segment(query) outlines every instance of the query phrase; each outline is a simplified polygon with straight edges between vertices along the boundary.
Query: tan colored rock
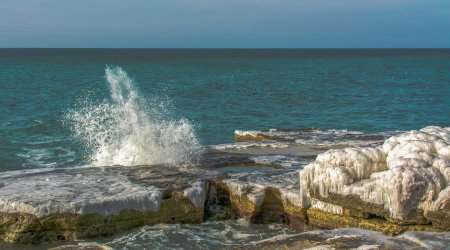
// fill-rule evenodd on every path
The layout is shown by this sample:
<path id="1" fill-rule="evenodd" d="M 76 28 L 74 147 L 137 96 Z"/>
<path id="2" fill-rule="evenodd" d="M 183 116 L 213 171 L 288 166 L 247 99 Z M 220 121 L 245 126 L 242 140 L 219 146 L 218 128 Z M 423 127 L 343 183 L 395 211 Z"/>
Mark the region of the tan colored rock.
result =
<path id="1" fill-rule="evenodd" d="M 239 183 L 234 183 L 229 181 L 225 182 L 221 180 L 212 180 L 212 185 L 227 191 L 231 206 L 238 216 L 254 223 L 286 223 L 297 229 L 303 229 L 308 228 L 306 216 L 306 210 L 297 205 L 291 203 L 288 199 L 284 199 L 279 189 L 272 187 L 261 187 Z"/>
<path id="2" fill-rule="evenodd" d="M 181 193 L 174 193 L 172 197 L 161 202 L 161 208 L 157 211 L 142 212 L 133 210 L 125 210 L 116 215 L 104 216 L 97 214 L 80 215 L 78 214 L 54 214 L 39 218 L 33 215 L 19 213 L 15 214 L 7 213 L 0 214 L 1 224 L 3 225 L 0 234 L 0 240 L 7 242 L 35 243 L 59 241 L 72 241 L 78 239 L 112 235 L 119 232 L 140 226 L 161 223 L 199 223 L 203 221 L 203 209 L 198 208 L 188 199 L 183 197 Z"/>

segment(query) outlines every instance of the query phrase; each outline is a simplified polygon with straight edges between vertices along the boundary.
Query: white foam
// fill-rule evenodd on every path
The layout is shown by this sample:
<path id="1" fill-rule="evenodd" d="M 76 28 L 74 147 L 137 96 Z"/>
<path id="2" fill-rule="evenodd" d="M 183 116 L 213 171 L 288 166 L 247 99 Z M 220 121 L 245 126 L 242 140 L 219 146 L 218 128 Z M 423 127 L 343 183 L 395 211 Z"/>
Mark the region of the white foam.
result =
<path id="1" fill-rule="evenodd" d="M 53 248 L 49 248 L 49 250 L 69 250 L 78 249 L 83 250 L 83 249 L 87 250 L 89 249 L 108 250 L 114 250 L 113 248 L 109 247 L 108 246 L 93 242 L 84 242 L 82 243 L 78 243 L 75 245 L 66 245 Z"/>
<path id="2" fill-rule="evenodd" d="M 212 148 L 218 150 L 235 149 L 239 149 L 258 148 L 258 147 L 265 148 L 288 148 L 290 144 L 280 142 L 270 141 L 265 141 L 261 142 L 241 142 L 226 144 L 221 144 L 209 146 Z"/>
<path id="3" fill-rule="evenodd" d="M 260 155 L 256 156 L 252 156 L 248 158 L 256 163 L 261 164 L 272 164 L 278 161 L 286 158 L 286 156 L 280 155 Z"/>
<path id="4" fill-rule="evenodd" d="M 298 236 L 297 234 L 286 234 L 282 235 L 277 235 L 266 239 L 250 242 L 250 244 L 257 244 L 280 241 L 284 240 Z"/>
<path id="5" fill-rule="evenodd" d="M 304 249 L 306 250 L 334 250 L 336 249 L 332 247 L 327 245 L 320 245 L 322 246 L 317 246 L 309 248 Z"/>
<path id="6" fill-rule="evenodd" d="M 358 250 L 379 250 L 381 247 L 381 245 L 362 245 L 357 248 L 355 249 Z"/>
<path id="7" fill-rule="evenodd" d="M 85 140 L 92 151 L 91 159 L 93 164 L 97 166 L 105 166 L 118 165 L 129 166 L 159 164 L 168 164 L 189 163 L 198 143 L 191 123 L 185 119 L 173 120 L 167 115 L 165 103 L 149 103 L 140 97 L 131 78 L 119 67 L 112 68 L 106 67 L 106 77 L 111 89 L 111 101 L 104 101 L 97 105 L 88 100 L 81 104 L 82 108 L 69 111 L 66 115 L 66 120 L 70 123 L 75 134 Z"/>
<path id="8" fill-rule="evenodd" d="M 397 238 L 408 240 L 414 242 L 419 245 L 427 249 L 449 249 L 450 247 L 450 233 L 446 232 L 407 232 L 403 234 L 396 237 Z"/>
<path id="9" fill-rule="evenodd" d="M 26 161 L 23 166 L 37 167 L 35 166 L 46 167 L 55 167 L 63 165 L 69 163 L 75 159 L 75 152 L 74 152 L 62 147 L 33 148 L 24 147 L 23 150 L 25 152 L 17 155 Z"/>

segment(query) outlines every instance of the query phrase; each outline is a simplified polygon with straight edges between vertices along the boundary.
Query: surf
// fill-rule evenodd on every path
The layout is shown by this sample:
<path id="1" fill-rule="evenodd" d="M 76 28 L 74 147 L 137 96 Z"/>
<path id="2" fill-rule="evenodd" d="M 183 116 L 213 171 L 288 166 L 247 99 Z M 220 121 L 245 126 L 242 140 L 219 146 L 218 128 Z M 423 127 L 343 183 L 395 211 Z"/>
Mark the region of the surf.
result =
<path id="1" fill-rule="evenodd" d="M 89 162 L 96 166 L 109 166 L 116 165 L 129 166 L 163 164 L 179 164 L 188 165 L 192 163 L 197 153 L 198 142 L 193 124 L 186 118 L 174 119 L 168 110 L 167 103 L 149 100 L 139 94 L 134 81 L 122 68 L 106 66 L 105 76 L 110 92 L 110 98 L 104 100 L 99 103 L 89 98 L 82 101 L 78 107 L 67 112 L 65 118 L 74 136 L 82 140 L 87 149 Z"/>

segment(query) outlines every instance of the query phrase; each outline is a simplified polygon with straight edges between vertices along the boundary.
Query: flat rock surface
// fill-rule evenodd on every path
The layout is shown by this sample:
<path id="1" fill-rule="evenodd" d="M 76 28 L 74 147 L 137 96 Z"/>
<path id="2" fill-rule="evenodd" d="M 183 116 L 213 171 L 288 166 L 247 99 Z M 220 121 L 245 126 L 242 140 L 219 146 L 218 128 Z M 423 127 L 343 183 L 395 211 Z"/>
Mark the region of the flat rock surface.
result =
<path id="1" fill-rule="evenodd" d="M 196 167 L 178 166 L 152 166 L 124 167 L 120 166 L 96 167 L 62 168 L 58 169 L 48 168 L 14 171 L 0 173 L 0 212 L 12 213 L 16 212 L 32 214 L 41 217 L 56 213 L 61 213 L 113 215 L 123 210 L 132 209 L 138 211 L 157 211 L 165 192 L 169 190 L 185 191 L 186 196 L 192 195 L 192 188 L 201 189 L 198 182 L 207 179 L 223 179 L 232 185 L 237 184 L 258 185 L 264 187 L 276 187 L 295 196 L 299 187 L 298 172 L 305 165 L 313 160 L 314 156 L 332 147 L 341 147 L 343 143 L 367 143 L 376 143 L 380 136 L 365 136 L 357 133 L 344 131 L 297 130 L 293 131 L 271 131 L 261 132 L 270 135 L 278 141 L 258 142 L 242 142 L 205 147 Z M 198 205 L 202 204 L 197 197 L 189 197 Z M 312 138 L 307 144 L 303 143 L 306 138 Z"/>
<path id="2" fill-rule="evenodd" d="M 158 211 L 162 194 L 159 188 L 153 185 L 145 186 L 131 182 L 124 173 L 126 169 L 119 171 L 111 171 L 111 168 L 102 168 L 86 167 L 84 168 L 58 169 L 36 169 L 28 171 L 17 171 L 0 174 L 0 181 L 1 185 L 0 192 L 0 211 L 10 213 L 16 212 L 32 214 L 40 217 L 56 213 L 67 213 L 82 214 L 97 213 L 103 215 L 115 214 L 125 209 L 134 209 L 138 211 Z"/>
<path id="3" fill-rule="evenodd" d="M 124 167 L 120 166 L 102 167 L 58 168 L 48 168 L 14 171 L 0 173 L 0 212 L 11 213 L 17 212 L 31 214 L 41 217 L 57 213 L 87 214 L 96 213 L 102 215 L 112 215 L 124 210 L 131 209 L 138 211 L 158 211 L 165 191 L 185 191 L 186 196 L 191 199 L 189 190 L 200 181 L 218 178 L 268 185 L 275 184 L 298 189 L 298 179 L 296 172 L 306 163 L 300 156 L 274 155 L 253 155 L 243 152 L 228 152 L 209 148 L 205 150 L 198 167 L 152 166 Z M 312 158 L 307 158 L 309 163 Z"/>

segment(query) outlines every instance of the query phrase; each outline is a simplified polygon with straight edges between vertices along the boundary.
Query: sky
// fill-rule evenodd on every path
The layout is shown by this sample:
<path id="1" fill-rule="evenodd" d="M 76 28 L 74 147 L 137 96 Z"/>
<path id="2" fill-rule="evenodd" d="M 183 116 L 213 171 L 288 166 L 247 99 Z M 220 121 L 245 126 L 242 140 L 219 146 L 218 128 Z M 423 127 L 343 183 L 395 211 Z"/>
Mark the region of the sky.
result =
<path id="1" fill-rule="evenodd" d="M 450 48 L 450 0 L 225 0 L 221 1 L 217 0 L 0 0 L 0 47 L 87 48 L 422 48 Z"/>

